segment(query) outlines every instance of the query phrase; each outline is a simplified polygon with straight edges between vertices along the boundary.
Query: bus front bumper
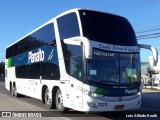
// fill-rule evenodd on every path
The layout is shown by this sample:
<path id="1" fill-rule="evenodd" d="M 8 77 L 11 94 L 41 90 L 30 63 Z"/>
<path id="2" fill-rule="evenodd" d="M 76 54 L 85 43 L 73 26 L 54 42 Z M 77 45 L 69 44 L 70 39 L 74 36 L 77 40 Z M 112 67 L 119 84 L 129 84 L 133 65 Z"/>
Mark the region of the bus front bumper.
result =
<path id="1" fill-rule="evenodd" d="M 88 112 L 86 111 L 97 112 L 102 112 L 111 111 L 115 111 L 130 110 L 139 109 L 141 105 L 141 96 L 139 96 L 136 98 L 132 100 L 126 101 L 119 101 L 113 102 L 109 101 L 109 102 L 94 98 L 92 98 L 88 96 L 87 95 L 88 99 L 83 99 L 83 111 L 86 112 L 84 111 Z"/>

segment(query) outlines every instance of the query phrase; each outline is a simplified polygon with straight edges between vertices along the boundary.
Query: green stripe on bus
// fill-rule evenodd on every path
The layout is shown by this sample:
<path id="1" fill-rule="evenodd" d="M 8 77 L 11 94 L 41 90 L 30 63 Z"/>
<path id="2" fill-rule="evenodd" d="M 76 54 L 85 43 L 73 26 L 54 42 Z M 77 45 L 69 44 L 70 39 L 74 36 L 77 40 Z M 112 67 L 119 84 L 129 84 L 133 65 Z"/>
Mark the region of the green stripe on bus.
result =
<path id="1" fill-rule="evenodd" d="M 96 93 L 102 95 L 106 95 L 108 90 L 106 89 L 101 88 L 97 88 L 95 92 Z"/>
<path id="2" fill-rule="evenodd" d="M 101 94 L 103 89 L 101 88 L 97 88 L 95 92 L 95 93 L 100 94 Z"/>
<path id="3" fill-rule="evenodd" d="M 106 95 L 108 91 L 107 89 L 103 89 L 102 94 L 102 95 Z"/>
<path id="4" fill-rule="evenodd" d="M 12 63 L 12 58 L 9 58 L 8 61 L 8 66 L 6 67 L 10 68 Z"/>

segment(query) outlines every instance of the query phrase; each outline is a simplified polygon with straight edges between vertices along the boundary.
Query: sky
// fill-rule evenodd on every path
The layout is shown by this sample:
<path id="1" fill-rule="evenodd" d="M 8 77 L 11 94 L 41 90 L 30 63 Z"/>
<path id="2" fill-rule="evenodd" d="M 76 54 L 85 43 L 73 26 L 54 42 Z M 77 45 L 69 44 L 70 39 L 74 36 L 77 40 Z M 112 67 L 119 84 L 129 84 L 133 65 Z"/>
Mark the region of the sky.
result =
<path id="1" fill-rule="evenodd" d="M 160 0 L 98 0 L 44 0 L 1 0 L 0 3 L 0 61 L 4 61 L 5 57 L 5 51 L 7 46 L 8 46 L 19 39 L 38 27 L 61 13 L 74 8 L 84 8 L 101 11 L 105 12 L 119 15 L 124 17 L 128 19 L 133 27 L 137 36 L 152 34 L 155 36 L 148 36 L 151 37 L 155 37 L 157 38 L 152 38 L 144 39 L 140 39 L 140 37 L 137 38 L 139 38 L 138 43 L 141 44 L 148 44 L 152 45 L 158 49 L 160 55 L 160 37 L 156 37 L 160 35 L 160 13 L 159 15 L 160 9 Z M 153 54 L 152 53 L 152 52 L 148 50 L 141 49 L 141 61 L 148 61 L 148 57 Z M 145 37 L 147 36 L 142 36 Z"/>

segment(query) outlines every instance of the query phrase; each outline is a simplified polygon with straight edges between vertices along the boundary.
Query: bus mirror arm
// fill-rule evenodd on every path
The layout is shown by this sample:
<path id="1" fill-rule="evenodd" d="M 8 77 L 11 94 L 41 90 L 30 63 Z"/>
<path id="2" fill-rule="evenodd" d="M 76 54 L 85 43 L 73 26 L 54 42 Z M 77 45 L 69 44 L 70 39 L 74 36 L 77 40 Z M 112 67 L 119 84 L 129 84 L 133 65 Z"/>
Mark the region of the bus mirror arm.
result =
<path id="1" fill-rule="evenodd" d="M 89 41 L 86 37 L 82 37 L 78 36 L 79 37 L 75 37 L 64 39 L 64 43 L 68 44 L 79 45 L 83 44 L 85 53 L 85 58 L 87 59 L 91 59 L 92 57 L 92 49 Z"/>
<path id="2" fill-rule="evenodd" d="M 158 62 L 158 52 L 156 48 L 150 45 L 143 44 L 139 44 L 139 47 L 142 48 L 148 49 L 152 51 L 153 59 L 153 66 L 156 66 Z"/>

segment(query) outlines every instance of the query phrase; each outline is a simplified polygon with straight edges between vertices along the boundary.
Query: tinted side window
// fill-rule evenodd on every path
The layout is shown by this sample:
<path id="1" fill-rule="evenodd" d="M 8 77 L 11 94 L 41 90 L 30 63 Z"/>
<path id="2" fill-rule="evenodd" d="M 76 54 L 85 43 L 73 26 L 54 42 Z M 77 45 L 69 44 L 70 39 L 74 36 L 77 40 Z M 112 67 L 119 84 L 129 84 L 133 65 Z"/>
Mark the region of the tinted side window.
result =
<path id="1" fill-rule="evenodd" d="M 78 56 L 82 56 L 83 52 L 82 54 L 82 46 L 75 45 L 65 44 L 62 40 L 62 46 L 64 58 L 66 58 Z"/>
<path id="2" fill-rule="evenodd" d="M 73 77 L 79 80 L 82 80 L 84 74 L 83 67 L 82 62 L 83 64 L 82 51 L 82 46 L 79 46 L 66 44 L 62 42 L 63 53 L 64 55 L 64 60 L 67 73 Z"/>
<path id="3" fill-rule="evenodd" d="M 56 40 L 55 39 L 54 27 L 52 23 L 42 28 L 36 32 L 35 32 L 31 35 L 35 40 L 40 41 L 41 41 L 41 45 L 47 44 L 50 43 L 51 43 Z M 32 49 L 34 48 L 37 46 L 34 47 L 34 45 Z"/>
<path id="4" fill-rule="evenodd" d="M 57 62 L 57 63 L 42 62 L 41 65 L 41 73 L 42 79 L 58 80 L 60 79 L 60 73 L 58 61 Z"/>
<path id="5" fill-rule="evenodd" d="M 28 56 L 28 52 L 25 53 L 21 55 L 16 56 L 18 57 L 13 57 L 14 62 L 18 62 L 18 64 L 16 63 L 14 63 L 14 66 L 16 66 L 16 77 L 19 78 L 35 79 L 39 79 L 41 75 L 42 77 L 42 79 L 47 79 L 56 80 L 60 79 L 60 73 L 58 59 L 57 48 L 53 46 L 45 46 L 40 48 L 44 51 L 44 60 L 40 62 L 28 63 L 28 59 L 24 59 L 20 56 Z M 39 49 L 38 47 L 37 51 Z"/>
<path id="6" fill-rule="evenodd" d="M 41 75 L 42 77 L 42 79 L 58 80 L 60 79 L 60 72 L 58 62 L 57 63 L 57 64 L 46 62 L 40 62 L 42 63 L 37 63 L 28 65 L 18 66 L 16 68 L 16 77 L 19 78 L 34 79 L 39 79 Z"/>
<path id="7" fill-rule="evenodd" d="M 51 42 L 55 41 L 54 27 L 52 22 L 51 24 L 49 24 L 45 26 L 37 31 L 26 37 L 17 43 L 7 49 L 6 54 L 6 58 L 9 58 L 17 55 L 28 51 L 42 46 L 46 44 L 53 43 Z"/>
<path id="8" fill-rule="evenodd" d="M 77 18 L 76 13 L 72 13 L 65 15 L 57 19 L 59 32 L 60 36 L 60 39 L 63 40 L 63 39 L 77 36 L 80 36 L 80 34 L 78 22 Z"/>
<path id="9" fill-rule="evenodd" d="M 34 64 L 19 66 L 17 66 L 16 69 L 16 77 L 19 78 L 35 79 L 39 79 L 40 77 L 40 63 L 36 63 Z"/>
<path id="10" fill-rule="evenodd" d="M 39 79 L 41 75 L 43 80 L 44 79 L 56 80 L 60 79 L 60 73 L 58 59 L 57 49 L 54 30 L 53 24 L 50 24 L 41 29 L 31 35 L 26 37 L 25 40 L 19 41 L 22 42 L 26 42 L 26 44 L 21 44 L 23 49 L 21 49 L 21 51 L 25 52 L 12 58 L 13 60 L 17 62 L 13 65 L 16 66 L 16 77 L 18 78 L 37 79 Z M 20 57 L 22 56 L 27 56 L 27 58 L 28 58 L 28 52 L 32 51 L 33 54 L 37 52 L 40 48 L 43 52 L 44 50 L 44 59 L 43 61 L 39 61 L 32 63 L 28 63 L 28 59 L 27 59 L 23 59 L 25 57 Z M 19 64 L 16 63 L 19 62 Z M 28 49 L 27 47 L 28 45 Z"/>

